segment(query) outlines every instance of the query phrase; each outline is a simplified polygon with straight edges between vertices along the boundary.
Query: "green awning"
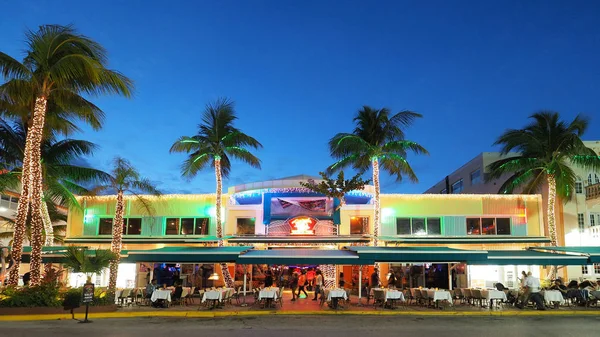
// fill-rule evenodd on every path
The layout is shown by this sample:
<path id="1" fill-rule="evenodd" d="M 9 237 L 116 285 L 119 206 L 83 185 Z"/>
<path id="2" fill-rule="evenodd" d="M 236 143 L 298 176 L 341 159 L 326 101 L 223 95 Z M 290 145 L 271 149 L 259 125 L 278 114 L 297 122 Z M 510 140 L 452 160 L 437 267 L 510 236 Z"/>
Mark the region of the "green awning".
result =
<path id="1" fill-rule="evenodd" d="M 381 241 L 386 242 L 412 244 L 496 244 L 519 243 L 549 243 L 550 239 L 546 237 L 534 236 L 517 236 L 477 235 L 471 235 L 467 236 L 383 236 L 378 239 Z"/>
<path id="2" fill-rule="evenodd" d="M 137 244 L 160 243 L 170 244 L 199 243 L 210 243 L 217 242 L 220 240 L 215 236 L 201 236 L 197 237 L 179 236 L 155 236 L 151 237 L 134 235 L 136 236 L 126 236 L 122 239 L 124 244 Z M 109 244 L 113 241 L 110 236 L 90 236 L 88 237 L 77 237 L 65 239 L 64 243 L 74 243 L 78 244 L 87 243 L 95 243 L 100 244 L 104 243 Z M 222 238 L 226 240 L 232 236 L 226 236 Z"/>
<path id="3" fill-rule="evenodd" d="M 127 251 L 127 257 L 121 260 L 124 262 L 159 262 L 168 263 L 211 263 L 234 262 L 241 253 L 252 248 L 247 246 L 239 247 L 229 246 L 227 247 L 166 247 L 157 249 L 143 250 L 131 250 Z"/>
<path id="4" fill-rule="evenodd" d="M 488 253 L 487 261 L 476 261 L 471 264 L 503 265 L 535 265 L 544 266 L 553 265 L 557 266 L 570 265 L 583 265 L 587 264 L 588 258 L 585 256 L 579 256 L 546 252 L 541 252 L 529 250 L 508 250 L 494 251 L 490 250 Z"/>
<path id="5" fill-rule="evenodd" d="M 530 250 L 547 251 L 552 251 L 563 252 L 569 254 L 573 254 L 585 256 L 589 258 L 589 263 L 600 263 L 600 247 L 596 246 L 575 246 L 557 247 L 553 247 L 550 246 L 546 247 L 533 247 L 529 248 Z"/>
<path id="6" fill-rule="evenodd" d="M 368 265 L 373 264 L 373 260 L 367 260 L 360 258 L 356 252 L 345 250 L 328 250 L 306 249 L 273 249 L 271 250 L 250 250 L 240 255 L 236 261 L 239 264 L 268 264 L 272 265 L 281 264 L 290 264 L 294 265 L 307 264 L 317 265 L 322 264 L 353 265 Z"/>
<path id="7" fill-rule="evenodd" d="M 426 263 L 450 263 L 465 262 L 470 263 L 476 261 L 486 261 L 487 257 L 487 251 L 469 250 L 462 250 L 443 247 L 364 247 L 352 246 L 346 248 L 352 251 L 357 252 L 361 259 L 363 258 L 377 262 L 388 262 L 411 263 L 421 262 Z"/>

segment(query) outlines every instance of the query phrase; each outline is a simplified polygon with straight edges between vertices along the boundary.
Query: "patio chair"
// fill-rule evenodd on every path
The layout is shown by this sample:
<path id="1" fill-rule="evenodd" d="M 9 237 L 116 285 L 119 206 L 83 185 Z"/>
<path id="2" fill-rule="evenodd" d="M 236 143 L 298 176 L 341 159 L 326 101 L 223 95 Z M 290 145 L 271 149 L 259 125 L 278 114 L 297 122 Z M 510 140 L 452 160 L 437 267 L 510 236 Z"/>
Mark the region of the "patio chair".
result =
<path id="1" fill-rule="evenodd" d="M 230 298 L 230 303 L 231 301 L 231 300 L 235 299 L 237 304 L 239 305 L 240 303 L 240 296 L 242 296 L 242 286 L 238 287 L 236 291 L 232 294 Z"/>
<path id="2" fill-rule="evenodd" d="M 275 308 L 278 304 L 281 309 L 283 306 L 283 295 L 284 287 L 281 287 L 281 288 L 276 297 L 274 301 L 274 302 Z"/>
<path id="3" fill-rule="evenodd" d="M 379 307 L 383 308 L 385 304 L 385 292 L 382 290 L 374 290 L 373 295 L 373 307 Z"/>

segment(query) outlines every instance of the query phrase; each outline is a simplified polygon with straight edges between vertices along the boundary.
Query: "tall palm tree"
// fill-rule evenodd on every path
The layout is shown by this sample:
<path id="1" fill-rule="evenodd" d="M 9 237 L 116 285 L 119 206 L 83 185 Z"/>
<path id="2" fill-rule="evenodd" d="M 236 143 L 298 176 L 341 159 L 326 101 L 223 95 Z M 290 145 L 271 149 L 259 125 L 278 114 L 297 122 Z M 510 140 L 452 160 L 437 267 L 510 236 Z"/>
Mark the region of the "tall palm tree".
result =
<path id="1" fill-rule="evenodd" d="M 489 171 L 488 180 L 497 179 L 507 174 L 511 175 L 500 188 L 499 193 L 512 193 L 516 190 L 526 193 L 536 193 L 547 187 L 548 194 L 547 207 L 547 227 L 550 237 L 552 246 L 557 246 L 555 205 L 557 197 L 564 202 L 570 200 L 576 180 L 576 176 L 571 166 L 594 170 L 600 170 L 600 157 L 591 149 L 585 146 L 581 139 L 588 127 L 589 120 L 579 115 L 569 123 L 561 120 L 559 113 L 551 111 L 542 111 L 529 116 L 533 120 L 522 129 L 511 129 L 504 132 L 497 140 L 494 145 L 501 145 L 501 154 L 505 155 L 512 151 L 517 151 L 520 155 L 501 159 L 489 165 Z"/>
<path id="2" fill-rule="evenodd" d="M 28 46 L 23 63 L 0 51 L 0 73 L 7 81 L 0 86 L 0 110 L 6 113 L 6 106 L 28 106 L 27 136 L 21 181 L 21 196 L 17 210 L 15 234 L 12 250 L 17 266 L 10 271 L 9 284 L 16 285 L 18 281 L 18 273 L 27 217 L 31 207 L 32 222 L 31 285 L 38 285 L 40 281 L 41 249 L 43 243 L 41 234 L 43 227 L 40 210 L 42 201 L 42 172 L 40 164 L 41 148 L 46 115 L 49 107 L 49 102 L 58 106 L 65 112 L 78 111 L 80 116 L 87 116 L 85 121 L 89 123 L 98 116 L 99 109 L 84 98 L 82 94 L 95 96 L 109 93 L 130 96 L 133 85 L 128 78 L 117 72 L 106 68 L 107 62 L 106 51 L 101 45 L 87 37 L 80 34 L 72 26 L 46 25 L 41 27 L 36 31 L 28 31 L 26 37 Z"/>
<path id="3" fill-rule="evenodd" d="M 380 226 L 380 167 L 399 181 L 405 176 L 415 183 L 419 180 L 406 158 L 409 151 L 415 154 L 428 154 L 427 150 L 415 142 L 405 139 L 404 129 L 412 124 L 416 118 L 423 117 L 419 114 L 411 111 L 402 111 L 392 115 L 388 108 L 377 109 L 367 106 L 363 106 L 354 119 L 356 126 L 352 133 L 338 133 L 329 142 L 331 156 L 338 161 L 327 168 L 330 173 L 350 166 L 362 173 L 372 168 L 372 174 L 375 191 L 374 202 L 374 245 L 377 246 Z"/>
<path id="4" fill-rule="evenodd" d="M 115 212 L 115 216 L 113 221 L 111 251 L 117 256 L 111 263 L 110 268 L 109 285 L 108 292 L 113 294 L 116 289 L 116 285 L 118 268 L 122 246 L 122 240 L 125 206 L 124 199 L 126 194 L 131 195 L 136 202 L 141 206 L 142 210 L 150 214 L 154 212 L 152 205 L 143 193 L 152 195 L 157 197 L 162 194 L 149 179 L 143 178 L 137 170 L 125 159 L 117 156 L 114 160 L 113 168 L 106 185 L 97 186 L 92 192 L 94 195 L 105 192 L 117 193 Z"/>
<path id="5" fill-rule="evenodd" d="M 52 132 L 42 141 L 41 160 L 43 183 L 41 214 L 44 226 L 45 245 L 54 245 L 53 231 L 54 227 L 49 211 L 49 206 L 55 209 L 54 203 L 68 208 L 80 206 L 74 194 L 84 194 L 90 192 L 82 185 L 97 183 L 108 179 L 108 174 L 95 169 L 74 164 L 80 158 L 91 155 L 97 147 L 95 144 L 82 140 L 64 139 L 57 141 Z M 13 126 L 0 118 L 0 158 L 10 170 L 0 176 L 0 186 L 9 187 L 13 190 L 18 190 L 22 171 L 22 163 L 26 141 L 26 129 L 17 121 Z M 29 213 L 27 230 L 31 239 L 31 215 Z"/>
<path id="6" fill-rule="evenodd" d="M 222 179 L 228 177 L 231 170 L 231 157 L 246 163 L 255 168 L 261 169 L 260 160 L 246 148 L 257 149 L 263 147 L 256 139 L 244 133 L 233 125 L 237 117 L 235 111 L 234 102 L 224 97 L 212 103 L 207 104 L 203 113 L 202 122 L 198 127 L 198 133 L 193 136 L 182 136 L 171 146 L 170 153 L 183 152 L 189 155 L 182 165 L 182 176 L 190 179 L 196 176 L 199 171 L 210 166 L 214 167 L 216 179 L 216 227 L 219 246 L 223 246 L 223 232 L 221 216 L 222 190 Z M 233 282 L 225 263 L 221 267 L 226 285 L 231 286 Z"/>

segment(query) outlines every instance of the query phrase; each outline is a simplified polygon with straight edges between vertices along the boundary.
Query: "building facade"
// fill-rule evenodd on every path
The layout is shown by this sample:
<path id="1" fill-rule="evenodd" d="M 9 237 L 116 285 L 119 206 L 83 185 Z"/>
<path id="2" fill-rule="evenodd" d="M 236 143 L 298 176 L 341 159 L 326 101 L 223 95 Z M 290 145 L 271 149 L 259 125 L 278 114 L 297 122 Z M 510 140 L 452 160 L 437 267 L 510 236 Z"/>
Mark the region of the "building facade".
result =
<path id="1" fill-rule="evenodd" d="M 500 264 L 480 263 L 488 251 L 518 251 L 550 242 L 543 232 L 542 199 L 540 195 L 503 195 L 425 194 L 421 195 L 381 194 L 382 219 L 378 247 L 373 247 L 373 186 L 366 186 L 363 190 L 347 193 L 344 207 L 339 207 L 339 200 L 330 199 L 301 187 L 299 182 L 311 178 L 305 175 L 231 187 L 223 197 L 223 221 L 225 249 L 223 256 L 231 254 L 228 266 L 238 286 L 245 276 L 251 282 L 250 286 L 258 286 L 266 268 L 276 268 L 285 279 L 286 272 L 295 268 L 319 268 L 327 271 L 326 277 L 331 283 L 343 279 L 347 285 L 357 289 L 368 280 L 374 262 L 381 262 L 382 276 L 393 270 L 403 286 L 434 286 L 444 288 L 475 286 L 491 286 L 498 281 L 510 286 L 517 284 L 516 278 L 521 270 L 532 270 L 539 275 L 539 268 L 529 260 L 507 260 Z M 167 195 L 160 197 L 148 197 L 153 212 L 149 215 L 132 196 L 126 196 L 122 265 L 119 274 L 118 287 L 142 286 L 151 278 L 163 278 L 166 284 L 172 272 L 196 287 L 209 285 L 208 277 L 221 268 L 215 257 L 220 250 L 205 250 L 217 246 L 215 218 L 215 194 L 196 195 Z M 109 248 L 116 200 L 115 196 L 80 198 L 81 208 L 72 208 L 69 213 L 65 243 L 95 248 Z M 106 276 L 100 275 L 96 281 L 101 285 L 106 283 Z"/>
<path id="2" fill-rule="evenodd" d="M 556 205 L 557 215 L 557 238 L 560 246 L 600 246 L 600 173 L 577 167 L 572 167 L 578 179 L 574 188 L 575 192 L 572 200 L 566 202 L 558 201 Z M 425 192 L 427 194 L 483 194 L 498 193 L 502 185 L 509 176 L 487 182 L 485 178 L 488 173 L 488 165 L 501 158 L 500 153 L 494 152 L 484 152 L 479 155 L 447 176 Z M 579 279 L 591 278 L 593 279 L 600 278 L 600 266 L 594 264 L 580 267 L 568 267 L 568 278 Z M 600 141 L 585 141 L 584 144 L 600 155 Z M 546 191 L 541 191 L 543 200 L 546 200 Z M 543 204 L 543 213 L 546 214 L 547 205 Z"/>

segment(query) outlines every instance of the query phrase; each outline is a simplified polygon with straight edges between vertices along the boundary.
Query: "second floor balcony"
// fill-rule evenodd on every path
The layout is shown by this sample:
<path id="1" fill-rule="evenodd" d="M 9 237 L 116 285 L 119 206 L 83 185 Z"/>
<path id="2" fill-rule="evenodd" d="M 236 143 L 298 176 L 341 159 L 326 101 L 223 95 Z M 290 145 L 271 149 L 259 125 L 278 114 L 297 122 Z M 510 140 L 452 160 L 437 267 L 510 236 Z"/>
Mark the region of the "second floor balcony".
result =
<path id="1" fill-rule="evenodd" d="M 585 188 L 586 190 L 586 200 L 589 200 L 596 199 L 600 198 L 600 183 L 596 183 L 596 184 L 586 186 Z"/>

